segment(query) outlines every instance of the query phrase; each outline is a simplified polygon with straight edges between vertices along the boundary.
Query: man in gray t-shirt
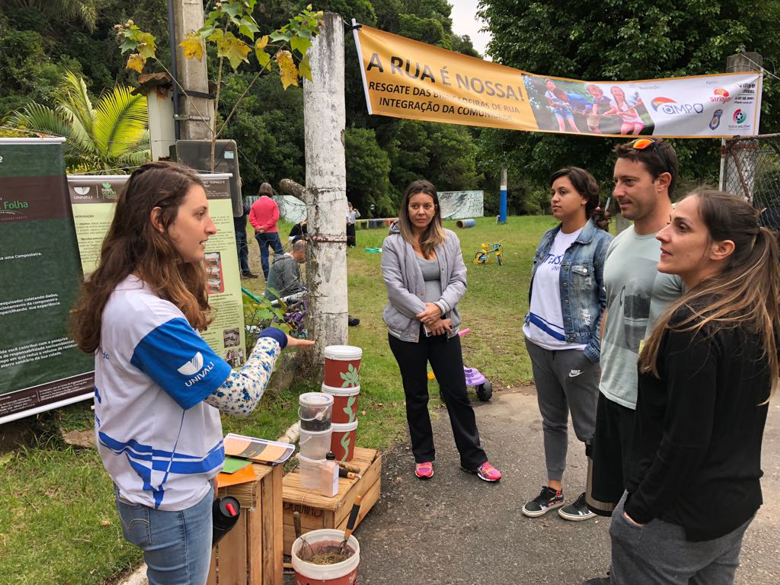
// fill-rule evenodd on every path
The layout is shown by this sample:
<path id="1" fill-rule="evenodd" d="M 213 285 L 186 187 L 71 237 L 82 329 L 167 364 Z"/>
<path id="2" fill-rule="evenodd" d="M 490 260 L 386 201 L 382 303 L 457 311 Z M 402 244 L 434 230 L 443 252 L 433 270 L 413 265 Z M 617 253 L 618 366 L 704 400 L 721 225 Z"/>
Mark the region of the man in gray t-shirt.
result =
<path id="1" fill-rule="evenodd" d="M 607 310 L 602 325 L 601 356 L 601 376 L 595 436 L 591 454 L 593 461 L 591 489 L 586 498 L 589 508 L 597 514 L 610 515 L 622 496 L 628 473 L 633 421 L 637 398 L 637 359 L 644 340 L 649 336 L 657 319 L 669 304 L 682 294 L 682 281 L 676 276 L 659 273 L 656 268 L 660 257 L 660 243 L 654 235 L 668 223 L 672 209 L 671 197 L 674 191 L 678 169 L 677 156 L 672 146 L 661 139 L 641 138 L 615 147 L 617 158 L 614 171 L 615 186 L 613 194 L 625 218 L 635 223 L 615 238 L 608 249 L 604 272 L 604 279 L 607 297 Z"/>

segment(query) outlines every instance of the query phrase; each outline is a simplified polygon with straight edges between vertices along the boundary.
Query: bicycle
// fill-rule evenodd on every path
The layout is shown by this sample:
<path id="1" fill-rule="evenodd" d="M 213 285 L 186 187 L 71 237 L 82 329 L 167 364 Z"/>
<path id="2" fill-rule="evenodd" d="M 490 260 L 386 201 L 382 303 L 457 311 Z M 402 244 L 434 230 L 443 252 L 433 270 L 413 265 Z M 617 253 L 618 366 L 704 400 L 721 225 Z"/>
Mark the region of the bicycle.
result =
<path id="1" fill-rule="evenodd" d="M 481 246 L 482 250 L 475 255 L 474 264 L 483 265 L 491 262 L 492 261 L 491 257 L 494 256 L 499 265 L 503 265 L 502 248 L 500 243 L 492 244 L 483 244 Z"/>

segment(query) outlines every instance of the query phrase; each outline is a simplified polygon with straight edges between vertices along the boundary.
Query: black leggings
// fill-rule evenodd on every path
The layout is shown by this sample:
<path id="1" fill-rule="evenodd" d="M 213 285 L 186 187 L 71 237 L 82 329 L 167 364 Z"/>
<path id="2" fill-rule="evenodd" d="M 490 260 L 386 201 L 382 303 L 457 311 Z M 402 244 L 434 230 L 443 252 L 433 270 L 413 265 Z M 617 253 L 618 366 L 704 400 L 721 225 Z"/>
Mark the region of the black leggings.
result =
<path id="1" fill-rule="evenodd" d="M 460 339 L 457 335 L 448 339 L 446 335 L 427 337 L 421 324 L 419 342 L 405 342 L 389 334 L 389 345 L 399 365 L 405 391 L 407 420 L 416 464 L 435 460 L 435 452 L 431 422 L 427 406 L 429 398 L 428 389 L 427 366 L 429 361 L 441 389 L 441 393 L 448 411 L 457 448 L 460 454 L 462 468 L 474 470 L 488 459 L 481 446 L 474 412 L 467 394 L 461 349 Z"/>

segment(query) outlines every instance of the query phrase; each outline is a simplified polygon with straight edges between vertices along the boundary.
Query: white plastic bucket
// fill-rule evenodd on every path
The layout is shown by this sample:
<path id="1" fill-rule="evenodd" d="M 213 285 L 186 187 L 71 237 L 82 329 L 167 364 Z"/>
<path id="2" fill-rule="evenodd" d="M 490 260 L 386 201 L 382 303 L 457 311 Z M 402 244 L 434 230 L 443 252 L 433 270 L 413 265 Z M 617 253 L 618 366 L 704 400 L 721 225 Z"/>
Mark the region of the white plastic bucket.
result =
<path id="1" fill-rule="evenodd" d="M 344 532 L 340 530 L 328 529 L 310 531 L 294 541 L 291 550 L 292 565 L 295 572 L 295 585 L 353 585 L 357 583 L 357 571 L 360 559 L 360 549 L 358 541 L 353 535 L 349 537 L 348 546 L 354 550 L 354 554 L 344 561 L 331 565 L 318 565 L 301 560 L 298 555 L 303 545 L 303 540 L 316 547 L 316 543 L 323 542 L 329 542 L 335 544 L 340 544 L 344 537 Z"/>
<path id="2" fill-rule="evenodd" d="M 334 401 L 333 396 L 319 392 L 310 392 L 299 395 L 299 410 L 298 412 L 301 423 L 301 429 L 309 431 L 325 431 L 331 426 L 333 406 Z"/>
<path id="3" fill-rule="evenodd" d="M 301 478 L 301 487 L 305 489 L 318 489 L 320 485 L 322 465 L 327 460 L 323 459 L 312 459 L 299 453 L 297 457 L 299 461 L 299 467 Z"/>
<path id="4" fill-rule="evenodd" d="M 330 450 L 335 454 L 336 461 L 343 462 L 347 462 L 352 460 L 355 452 L 358 423 L 357 419 L 351 423 L 343 424 L 332 424 L 332 434 Z"/>
<path id="5" fill-rule="evenodd" d="M 306 431 L 302 427 L 300 431 L 299 448 L 300 454 L 310 459 L 325 459 L 327 454 L 331 446 L 332 426 L 326 430 L 322 431 Z"/>
<path id="6" fill-rule="evenodd" d="M 343 388 L 336 388 L 323 384 L 322 387 L 322 392 L 333 396 L 334 400 L 332 416 L 332 422 L 338 424 L 346 424 L 357 420 L 358 406 L 358 396 L 360 392 L 360 386 Z"/>

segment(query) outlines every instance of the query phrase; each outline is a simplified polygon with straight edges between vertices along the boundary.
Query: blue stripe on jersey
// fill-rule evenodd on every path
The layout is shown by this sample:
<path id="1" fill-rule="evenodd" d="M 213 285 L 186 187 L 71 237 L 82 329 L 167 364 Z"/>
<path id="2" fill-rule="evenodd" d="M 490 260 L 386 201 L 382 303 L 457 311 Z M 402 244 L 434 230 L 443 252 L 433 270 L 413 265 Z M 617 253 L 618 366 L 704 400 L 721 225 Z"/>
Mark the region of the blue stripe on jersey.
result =
<path id="1" fill-rule="evenodd" d="M 217 355 L 189 324 L 185 319 L 175 318 L 157 327 L 145 336 L 136 346 L 131 360 L 131 364 L 148 375 L 156 383 L 161 387 L 185 410 L 205 399 L 227 379 L 231 372 L 230 365 Z"/>
<path id="2" fill-rule="evenodd" d="M 562 332 L 561 334 L 562 328 L 559 327 L 546 321 L 534 313 L 529 313 L 529 322 L 553 338 L 560 341 L 565 341 L 565 336 Z M 555 327 L 558 331 L 553 329 Z"/>
<path id="3" fill-rule="evenodd" d="M 154 458 L 163 458 L 168 459 L 175 458 L 182 459 L 199 460 L 204 458 L 201 457 L 155 449 L 147 445 L 143 445 L 132 439 L 126 442 L 117 441 L 106 434 L 107 433 L 99 432 L 100 443 L 118 455 L 126 451 L 132 452 L 134 458 L 143 460 L 150 461 Z M 221 441 L 205 456 L 208 457 L 216 449 L 222 446 Z"/>

